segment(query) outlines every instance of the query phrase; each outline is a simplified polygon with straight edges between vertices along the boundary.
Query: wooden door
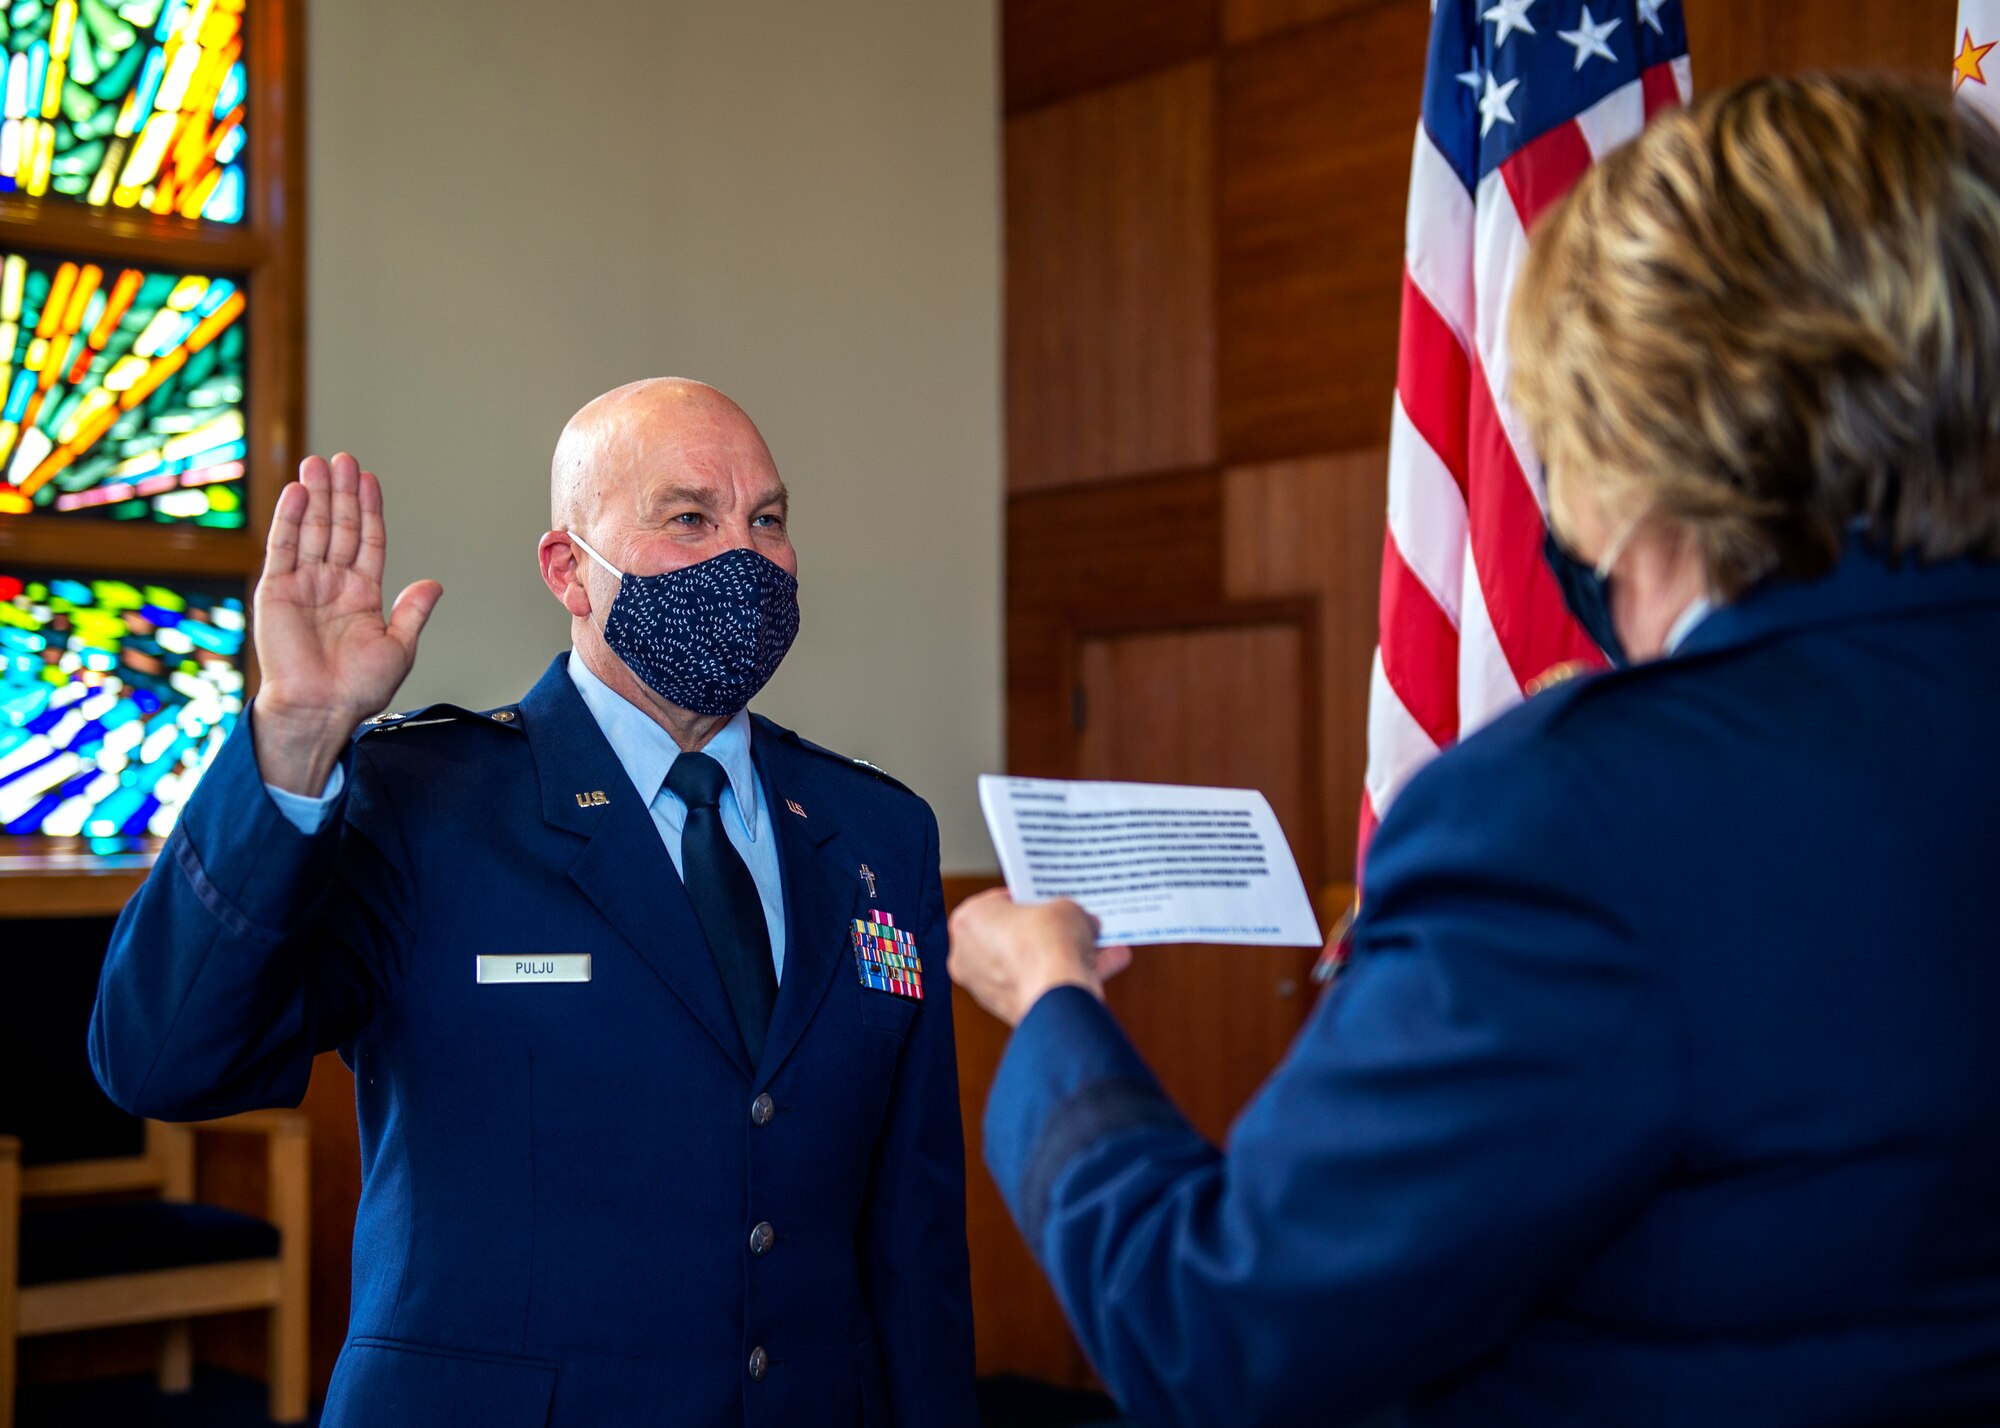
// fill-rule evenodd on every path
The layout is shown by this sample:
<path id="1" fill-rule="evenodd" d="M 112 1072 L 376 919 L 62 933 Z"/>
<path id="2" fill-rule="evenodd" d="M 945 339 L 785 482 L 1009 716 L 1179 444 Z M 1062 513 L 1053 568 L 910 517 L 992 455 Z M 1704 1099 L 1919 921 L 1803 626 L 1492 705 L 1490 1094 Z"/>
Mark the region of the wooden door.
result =
<path id="1" fill-rule="evenodd" d="M 1313 867 L 1316 842 L 1314 682 L 1307 634 L 1298 623 L 1267 622 L 1084 638 L 1078 645 L 1076 772 L 1082 778 L 1254 787 L 1266 794 L 1304 866 Z M 1314 954 L 1311 950 L 1178 946 L 1140 949 L 1132 968 L 1107 987 L 1109 1005 L 1178 1105 L 1206 1135 L 1220 1142 L 1234 1116 L 1290 1046 L 1309 1002 L 1304 989 Z"/>
<path id="2" fill-rule="evenodd" d="M 1090 612 L 1070 603 L 1060 581 L 1041 588 L 1064 612 L 1050 617 L 1037 646 L 1058 652 L 1040 671 L 1045 687 L 1038 761 L 1021 771 L 1045 776 L 1205 783 L 1259 788 L 1269 798 L 1311 885 L 1326 843 L 1320 824 L 1318 634 L 1310 614 L 1297 608 L 1232 610 L 1197 580 L 1183 579 L 1175 590 Z M 1176 1102 L 1202 1132 L 1216 1139 L 1289 1046 L 1309 1006 L 1310 950 L 1185 946 L 1143 949 L 1134 966 L 1108 987 L 1109 1004 Z M 961 992 L 954 992 L 962 1102 L 968 1139 L 968 1231 L 981 1373 L 1021 1373 L 1059 1384 L 1088 1385 L 1094 1376 L 981 1162 L 980 1116 L 1009 1033 Z M 1099 546 L 1100 563 L 1117 567 L 1122 540 Z M 1095 529 L 1087 522 L 1058 524 L 1057 530 Z M 1024 541 L 1014 554 L 1038 559 Z M 1149 606 L 1157 623 L 1138 623 Z"/>

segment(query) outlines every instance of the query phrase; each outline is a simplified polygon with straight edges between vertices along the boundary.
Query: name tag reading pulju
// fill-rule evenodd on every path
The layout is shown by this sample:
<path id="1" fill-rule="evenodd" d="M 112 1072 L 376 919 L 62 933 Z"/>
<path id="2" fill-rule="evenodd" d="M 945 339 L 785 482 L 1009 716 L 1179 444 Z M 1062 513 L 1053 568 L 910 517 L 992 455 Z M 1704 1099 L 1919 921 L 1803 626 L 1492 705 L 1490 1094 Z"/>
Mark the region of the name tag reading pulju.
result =
<path id="1" fill-rule="evenodd" d="M 477 983 L 582 983 L 591 981 L 591 954 L 550 954 L 526 956 L 482 954 L 477 956 Z"/>

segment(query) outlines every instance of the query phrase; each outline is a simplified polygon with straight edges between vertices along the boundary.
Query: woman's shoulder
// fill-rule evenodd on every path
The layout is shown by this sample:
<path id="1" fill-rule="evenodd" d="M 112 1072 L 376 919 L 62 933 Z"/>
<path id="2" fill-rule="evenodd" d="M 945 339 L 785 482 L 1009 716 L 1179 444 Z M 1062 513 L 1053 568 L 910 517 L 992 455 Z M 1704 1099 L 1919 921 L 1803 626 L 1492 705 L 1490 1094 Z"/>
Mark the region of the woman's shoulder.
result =
<path id="1" fill-rule="evenodd" d="M 1376 838 L 1393 840 L 1413 833 L 1434 843 L 1441 827 L 1501 858 L 1530 846 L 1608 849 L 1639 828 L 1656 823 L 1662 811 L 1704 798 L 1710 782 L 1729 783 L 1732 769 L 1757 761 L 1760 739 L 1740 715 L 1742 661 L 1726 651 L 1584 673 L 1545 688 L 1440 753 L 1399 792 Z"/>

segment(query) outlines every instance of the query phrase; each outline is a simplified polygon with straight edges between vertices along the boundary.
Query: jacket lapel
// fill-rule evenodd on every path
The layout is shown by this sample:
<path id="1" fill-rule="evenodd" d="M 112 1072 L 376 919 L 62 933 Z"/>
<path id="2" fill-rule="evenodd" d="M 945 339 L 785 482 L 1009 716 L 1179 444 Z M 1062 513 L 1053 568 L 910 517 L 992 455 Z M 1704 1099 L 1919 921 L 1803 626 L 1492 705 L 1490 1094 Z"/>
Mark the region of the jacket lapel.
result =
<path id="1" fill-rule="evenodd" d="M 774 1077 L 817 1013 L 837 972 L 851 960 L 850 923 L 862 911 L 859 863 L 850 858 L 832 806 L 815 798 L 816 785 L 809 770 L 815 757 L 798 748 L 789 731 L 759 716 L 754 722 L 752 747 L 764 784 L 770 818 L 776 830 L 785 900 L 787 933 L 784 971 L 756 1079 L 760 1085 Z M 786 806 L 790 799 L 808 810 L 803 818 Z"/>
<path id="2" fill-rule="evenodd" d="M 568 871 L 573 882 L 648 966 L 670 988 L 747 1078 L 752 1071 L 716 966 L 684 888 L 649 813 L 567 674 L 566 655 L 558 657 L 520 706 L 535 763 L 545 821 L 585 839 Z M 606 804 L 590 802 L 592 792 L 606 795 Z"/>

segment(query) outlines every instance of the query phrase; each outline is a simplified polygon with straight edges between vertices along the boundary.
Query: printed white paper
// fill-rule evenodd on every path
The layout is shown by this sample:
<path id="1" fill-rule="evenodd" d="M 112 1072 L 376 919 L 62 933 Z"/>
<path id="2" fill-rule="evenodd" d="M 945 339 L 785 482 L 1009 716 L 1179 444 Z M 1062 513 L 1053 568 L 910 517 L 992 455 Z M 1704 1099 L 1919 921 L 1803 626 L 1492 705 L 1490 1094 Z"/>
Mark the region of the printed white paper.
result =
<path id="1" fill-rule="evenodd" d="M 1065 781 L 986 775 L 979 782 L 981 804 L 1011 894 L 1024 905 L 1070 897 L 1102 921 L 1100 944 L 1210 943 L 1318 947 L 1324 940 L 1292 853 L 1268 801 L 1256 790 L 1131 783 Z"/>

